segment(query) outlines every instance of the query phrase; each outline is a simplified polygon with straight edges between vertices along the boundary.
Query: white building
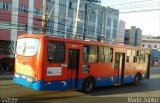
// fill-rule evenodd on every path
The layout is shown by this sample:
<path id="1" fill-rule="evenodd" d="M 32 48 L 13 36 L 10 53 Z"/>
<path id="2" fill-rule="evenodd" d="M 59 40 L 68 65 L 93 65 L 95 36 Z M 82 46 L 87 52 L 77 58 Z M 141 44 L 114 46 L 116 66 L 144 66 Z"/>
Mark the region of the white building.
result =
<path id="1" fill-rule="evenodd" d="M 159 38 L 151 37 L 143 37 L 142 40 L 141 46 L 145 48 L 150 48 L 154 50 L 160 50 L 160 39 Z"/>

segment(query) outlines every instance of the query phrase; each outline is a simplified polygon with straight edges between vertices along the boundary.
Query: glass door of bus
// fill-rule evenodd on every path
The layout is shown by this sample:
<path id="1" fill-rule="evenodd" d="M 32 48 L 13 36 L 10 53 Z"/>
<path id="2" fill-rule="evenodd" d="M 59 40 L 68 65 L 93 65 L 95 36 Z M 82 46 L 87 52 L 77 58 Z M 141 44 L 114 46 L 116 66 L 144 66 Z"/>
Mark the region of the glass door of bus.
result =
<path id="1" fill-rule="evenodd" d="M 114 74 L 114 84 L 119 84 L 123 83 L 124 73 L 125 57 L 125 54 L 123 53 L 115 53 L 115 61 Z"/>
<path id="2" fill-rule="evenodd" d="M 69 55 L 68 60 L 68 71 L 70 82 L 70 88 L 75 89 L 73 88 L 77 88 L 78 84 L 78 77 L 79 63 L 79 50 L 77 49 L 69 49 L 69 53 L 68 57 Z"/>

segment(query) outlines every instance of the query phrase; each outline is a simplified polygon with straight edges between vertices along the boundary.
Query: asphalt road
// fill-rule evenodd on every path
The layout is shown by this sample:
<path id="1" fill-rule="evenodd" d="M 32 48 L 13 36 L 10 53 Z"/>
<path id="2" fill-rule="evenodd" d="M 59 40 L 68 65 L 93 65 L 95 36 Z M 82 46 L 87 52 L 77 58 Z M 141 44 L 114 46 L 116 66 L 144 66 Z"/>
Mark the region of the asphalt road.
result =
<path id="1" fill-rule="evenodd" d="M 118 86 L 113 86 L 107 87 L 97 88 L 92 92 L 88 94 L 82 93 L 81 91 L 77 91 L 73 90 L 63 92 L 49 91 L 40 91 L 32 90 L 28 88 L 15 84 L 13 84 L 10 78 L 11 78 L 11 75 L 4 74 L 3 76 L 1 73 L 0 78 L 0 95 L 1 99 L 0 102 L 5 103 L 8 101 L 10 101 L 8 103 L 20 103 L 22 102 L 29 103 L 33 102 L 42 103 L 125 103 L 129 102 L 133 103 L 145 103 L 143 102 L 152 103 L 149 101 L 152 96 L 152 100 L 156 100 L 152 102 L 153 103 L 160 103 L 160 67 L 154 68 L 152 66 L 151 71 L 151 75 L 149 80 L 142 81 L 140 85 L 139 86 L 135 86 L 131 84 L 124 85 Z"/>

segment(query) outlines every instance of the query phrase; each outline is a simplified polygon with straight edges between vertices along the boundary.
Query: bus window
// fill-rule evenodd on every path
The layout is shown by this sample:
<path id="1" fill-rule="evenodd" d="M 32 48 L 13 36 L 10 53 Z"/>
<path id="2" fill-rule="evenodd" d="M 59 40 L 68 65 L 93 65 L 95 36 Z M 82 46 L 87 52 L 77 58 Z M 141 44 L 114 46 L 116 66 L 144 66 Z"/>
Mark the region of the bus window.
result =
<path id="1" fill-rule="evenodd" d="M 33 38 L 21 38 L 23 39 L 18 39 L 17 41 L 17 45 L 16 52 L 18 55 L 25 56 L 34 56 L 36 53 L 38 49 L 39 45 L 39 39 Z"/>
<path id="2" fill-rule="evenodd" d="M 97 62 L 97 61 L 98 57 L 97 59 L 98 55 L 98 47 L 96 46 L 84 46 L 83 51 L 83 61 L 86 62 Z"/>
<path id="3" fill-rule="evenodd" d="M 127 50 L 127 61 L 128 63 L 132 63 L 136 62 L 136 50 L 132 50 L 131 49 Z"/>
<path id="4" fill-rule="evenodd" d="M 137 51 L 136 62 L 139 63 L 144 63 L 145 61 L 145 55 L 144 51 L 139 50 Z"/>
<path id="5" fill-rule="evenodd" d="M 63 42 L 57 42 L 49 41 L 48 48 L 48 61 L 51 62 L 59 63 L 63 63 L 65 59 L 65 46 Z"/>
<path id="6" fill-rule="evenodd" d="M 105 47 L 99 47 L 99 62 L 105 62 L 105 61 L 104 48 Z"/>
<path id="7" fill-rule="evenodd" d="M 110 63 L 111 61 L 112 63 L 112 58 L 113 50 L 111 48 L 105 47 L 104 49 L 105 61 L 106 62 Z"/>
<path id="8" fill-rule="evenodd" d="M 112 58 L 113 50 L 111 48 L 107 47 L 99 47 L 99 62 L 108 62 L 108 63 L 112 62 Z"/>

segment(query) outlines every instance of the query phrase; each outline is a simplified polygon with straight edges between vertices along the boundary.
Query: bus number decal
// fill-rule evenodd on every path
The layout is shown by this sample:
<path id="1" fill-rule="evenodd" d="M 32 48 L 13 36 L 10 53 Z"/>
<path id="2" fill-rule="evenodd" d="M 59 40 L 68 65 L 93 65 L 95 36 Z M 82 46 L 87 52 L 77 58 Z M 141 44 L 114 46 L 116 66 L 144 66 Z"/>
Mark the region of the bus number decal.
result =
<path id="1" fill-rule="evenodd" d="M 62 67 L 48 67 L 47 70 L 47 76 L 58 76 L 62 75 Z"/>
<path id="2" fill-rule="evenodd" d="M 89 73 L 90 71 L 90 65 L 82 65 L 82 73 Z"/>

